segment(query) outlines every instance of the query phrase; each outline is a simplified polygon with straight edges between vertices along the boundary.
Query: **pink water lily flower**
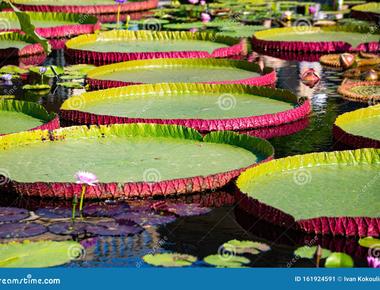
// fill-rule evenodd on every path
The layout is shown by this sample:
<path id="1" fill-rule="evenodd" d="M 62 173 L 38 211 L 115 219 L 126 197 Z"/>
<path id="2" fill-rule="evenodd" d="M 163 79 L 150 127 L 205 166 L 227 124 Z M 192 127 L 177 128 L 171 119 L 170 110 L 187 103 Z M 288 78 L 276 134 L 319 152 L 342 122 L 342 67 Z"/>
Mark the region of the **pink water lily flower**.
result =
<path id="1" fill-rule="evenodd" d="M 376 268 L 380 268 L 380 259 L 372 256 L 368 256 L 367 259 L 367 260 L 369 267 Z"/>
<path id="2" fill-rule="evenodd" d="M 205 0 L 201 0 L 200 3 L 200 5 L 204 6 L 205 4 L 206 6 L 206 1 Z"/>
<path id="3" fill-rule="evenodd" d="M 206 23 L 210 21 L 211 20 L 211 16 L 207 13 L 203 12 L 202 14 L 201 12 L 201 21 L 204 23 Z"/>
<path id="4" fill-rule="evenodd" d="M 91 186 L 93 186 L 97 183 L 99 182 L 96 175 L 92 173 L 83 171 L 78 171 L 75 175 L 77 185 L 78 184 L 83 184 Z"/>
<path id="5" fill-rule="evenodd" d="M 123 4 L 127 1 L 125 0 L 115 0 L 116 3 L 121 4 Z"/>
<path id="6" fill-rule="evenodd" d="M 189 3 L 194 4 L 196 4 L 200 1 L 198 0 L 188 0 Z"/>

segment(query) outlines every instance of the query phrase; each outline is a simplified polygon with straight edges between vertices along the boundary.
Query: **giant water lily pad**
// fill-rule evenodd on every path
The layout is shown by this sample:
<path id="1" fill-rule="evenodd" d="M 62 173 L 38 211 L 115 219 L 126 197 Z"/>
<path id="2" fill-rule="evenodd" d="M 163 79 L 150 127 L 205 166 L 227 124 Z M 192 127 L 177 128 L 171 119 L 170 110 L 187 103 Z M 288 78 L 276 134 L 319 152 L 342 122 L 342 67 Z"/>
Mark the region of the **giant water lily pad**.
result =
<path id="1" fill-rule="evenodd" d="M 346 113 L 339 116 L 335 121 L 333 130 L 335 139 L 339 142 L 356 148 L 380 148 L 380 105 L 376 105 Z"/>
<path id="2" fill-rule="evenodd" d="M 16 0 L 11 2 L 13 3 L 22 10 L 31 11 L 52 12 L 76 13 L 85 15 L 96 14 L 117 13 L 119 5 L 121 12 L 141 11 L 156 8 L 158 4 L 158 0 L 134 0 L 126 1 L 124 4 L 116 5 L 114 0 L 85 0 L 80 2 L 73 0 Z"/>
<path id="3" fill-rule="evenodd" d="M 7 207 L 0 207 L 0 222 L 16 222 L 24 219 L 28 217 L 29 215 L 29 211 L 24 209 L 19 208 Z"/>
<path id="4" fill-rule="evenodd" d="M 227 256 L 218 254 L 214 255 L 211 255 L 204 258 L 204 262 L 205 262 L 218 268 L 241 268 L 245 267 L 246 264 L 250 263 L 249 259 L 245 257 L 232 255 Z"/>
<path id="5" fill-rule="evenodd" d="M 103 217 L 112 217 L 123 213 L 129 209 L 129 207 L 127 203 L 94 203 L 92 204 L 86 205 L 83 209 L 84 214 L 88 216 Z"/>
<path id="6" fill-rule="evenodd" d="M 275 28 L 268 30 L 256 32 L 253 37 L 253 45 L 258 48 L 268 50 L 282 50 L 289 51 L 312 52 L 345 52 L 351 50 L 358 50 L 376 52 L 379 48 L 378 40 L 380 35 L 380 30 L 374 32 L 369 30 L 357 32 L 353 29 L 337 26 L 327 27 L 294 26 L 296 27 L 279 28 Z"/>
<path id="7" fill-rule="evenodd" d="M 360 239 L 359 242 L 358 242 L 360 246 L 368 248 L 376 249 L 380 249 L 380 239 L 377 239 L 373 237 L 367 237 Z"/>
<path id="8" fill-rule="evenodd" d="M 72 241 L 64 241 L 60 242 L 52 241 L 41 241 L 35 242 L 25 241 L 21 243 L 13 242 L 6 244 L 0 244 L 0 267 L 7 268 L 39 268 L 57 266 L 70 262 L 72 260 L 80 258 L 81 253 L 85 250 L 83 248 L 79 243 Z"/>
<path id="9" fill-rule="evenodd" d="M 87 76 L 90 86 L 94 88 L 102 88 L 123 86 L 133 84 L 156 83 L 170 82 L 175 83 L 213 83 L 259 85 L 271 85 L 275 83 L 276 75 L 272 68 L 265 68 L 263 73 L 260 72 L 260 67 L 256 64 L 243 61 L 237 61 L 217 59 L 152 59 L 148 60 L 138 60 L 108 65 L 99 67 L 89 72 Z"/>
<path id="10" fill-rule="evenodd" d="M 34 42 L 30 37 L 14 32 L 5 33 L 0 35 L 0 59 L 5 61 L 11 57 L 14 58 L 22 58 L 25 60 L 24 64 L 35 64 L 40 62 L 38 60 L 30 56 L 39 55 L 44 55 L 44 51 L 43 46 L 39 44 Z M 42 62 L 45 57 L 42 58 Z"/>
<path id="11" fill-rule="evenodd" d="M 46 227 L 40 224 L 34 223 L 6 223 L 4 224 L 0 224 L 0 238 L 23 238 L 41 235 L 47 231 Z"/>
<path id="12" fill-rule="evenodd" d="M 72 62 L 85 63 L 100 65 L 132 60 L 158 58 L 196 58 L 225 57 L 233 55 L 239 55 L 246 51 L 246 46 L 242 42 L 240 45 L 238 40 L 228 37 L 218 36 L 213 33 L 202 33 L 157 31 L 143 31 L 111 30 L 113 31 L 101 32 L 94 34 L 88 34 L 76 37 L 66 42 L 66 51 Z"/>
<path id="13" fill-rule="evenodd" d="M 247 211 L 270 222 L 310 233 L 315 233 L 354 236 L 375 235 L 380 234 L 378 209 L 380 201 L 377 188 L 374 183 L 380 168 L 380 150 L 372 149 L 362 149 L 362 150 L 315 153 L 278 159 L 246 171 L 237 179 L 237 185 L 243 194 L 240 206 Z"/>
<path id="14" fill-rule="evenodd" d="M 59 123 L 58 119 L 55 114 L 49 114 L 41 105 L 34 103 L 21 101 L 11 100 L 0 100 L 0 135 L 12 133 L 29 130 L 42 129 L 55 129 L 59 127 Z"/>
<path id="15" fill-rule="evenodd" d="M 346 98 L 350 100 L 362 102 L 375 104 L 380 101 L 380 81 L 364 81 L 362 82 L 350 82 L 344 83 L 338 88 L 338 92 Z"/>
<path id="16" fill-rule="evenodd" d="M 71 97 L 64 102 L 61 108 L 61 115 L 63 119 L 79 124 L 94 124 L 99 125 L 119 123 L 156 123 L 184 125 L 201 131 L 224 130 L 238 130 L 279 125 L 301 119 L 309 113 L 311 107 L 309 100 L 299 106 L 297 96 L 288 91 L 263 87 L 255 87 L 240 85 L 213 85 L 199 84 L 174 83 L 170 84 L 160 84 L 131 86 L 111 89 L 104 91 L 87 92 L 79 96 Z M 83 104 L 79 109 L 78 104 Z"/>
<path id="17" fill-rule="evenodd" d="M 169 267 L 180 267 L 191 266 L 195 261 L 196 263 L 197 258 L 193 256 L 185 254 L 173 253 L 163 253 L 161 254 L 148 254 L 142 257 L 143 260 L 147 263 L 154 266 Z"/>
<path id="18" fill-rule="evenodd" d="M 41 36 L 46 38 L 74 36 L 85 33 L 91 33 L 100 26 L 97 22 L 96 17 L 89 15 L 85 17 L 75 14 L 58 13 L 36 12 L 27 12 L 26 14 L 30 16 L 31 23 L 35 26 L 37 33 Z M 0 27 L 0 31 L 21 31 L 20 25 L 17 16 L 14 12 L 0 12 L 0 18 L 8 24 Z"/>
<path id="19" fill-rule="evenodd" d="M 372 2 L 371 3 L 367 3 L 359 5 L 352 7 L 352 17 L 354 18 L 366 20 L 378 21 L 378 20 L 380 16 L 380 3 Z"/>
<path id="20" fill-rule="evenodd" d="M 74 183 L 73 173 L 81 170 L 92 172 L 97 175 L 99 183 L 86 189 L 86 198 L 108 199 L 122 197 L 146 197 L 154 195 L 165 195 L 198 192 L 223 186 L 240 173 L 243 169 L 267 160 L 273 156 L 273 148 L 268 142 L 262 139 L 230 132 L 214 132 L 203 137 L 195 130 L 178 126 L 137 124 L 94 127 L 70 127 L 49 132 L 45 131 L 34 131 L 0 137 L 0 155 L 2 166 L 8 170 L 12 189 L 25 195 L 52 196 L 68 198 L 81 193 L 81 185 Z"/>

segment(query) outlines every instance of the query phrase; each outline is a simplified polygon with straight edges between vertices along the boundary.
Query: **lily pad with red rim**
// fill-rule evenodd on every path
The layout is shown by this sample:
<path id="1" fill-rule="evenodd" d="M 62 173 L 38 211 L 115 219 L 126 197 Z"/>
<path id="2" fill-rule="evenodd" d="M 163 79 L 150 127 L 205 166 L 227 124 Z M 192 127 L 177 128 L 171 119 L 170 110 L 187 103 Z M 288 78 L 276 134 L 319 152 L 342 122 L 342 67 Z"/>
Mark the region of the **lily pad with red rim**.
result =
<path id="1" fill-rule="evenodd" d="M 137 60 L 107 65 L 98 67 L 88 73 L 87 79 L 92 89 L 100 89 L 130 85 L 160 83 L 205 83 L 228 84 L 241 84 L 263 86 L 269 86 L 274 85 L 276 78 L 276 73 L 272 68 L 266 67 L 262 74 L 259 66 L 255 63 L 243 61 L 236 61 L 224 59 L 206 59 L 169 58 L 165 59 L 159 59 Z"/>
<path id="2" fill-rule="evenodd" d="M 6 223 L 4 224 L 0 224 L 0 238 L 24 238 L 41 235 L 47 231 L 46 227 L 40 224 L 36 223 Z"/>
<path id="3" fill-rule="evenodd" d="M 241 174 L 236 182 L 239 189 L 240 207 L 250 213 L 272 223 L 308 233 L 353 236 L 366 236 L 371 235 L 376 236 L 380 234 L 378 205 L 379 201 L 378 189 L 373 183 L 377 177 L 380 167 L 380 149 L 362 149 L 360 150 L 314 153 L 278 159 L 248 170 Z"/>
<path id="4" fill-rule="evenodd" d="M 28 216 L 29 218 L 29 211 L 24 209 L 11 207 L 0 207 L 0 221 L 1 223 L 8 222 L 16 222 L 27 218 Z"/>
<path id="5" fill-rule="evenodd" d="M 75 13 L 84 15 L 117 13 L 119 8 L 121 13 L 128 12 L 142 11 L 156 8 L 158 4 L 158 0 L 131 0 L 119 5 L 115 5 L 115 0 L 85 0 L 80 2 L 73 0 L 16 0 L 11 2 L 19 8 L 24 11 L 53 12 Z"/>
<path id="6" fill-rule="evenodd" d="M 59 128 L 59 121 L 58 117 L 54 114 L 50 114 L 40 105 L 35 103 L 15 100 L 0 100 L 0 135 L 8 134 L 23 131 L 41 129 L 47 129 L 51 130 Z"/>
<path id="7" fill-rule="evenodd" d="M 143 198 L 191 193 L 220 188 L 227 184 L 243 170 L 271 159 L 273 155 L 273 149 L 268 141 L 261 139 L 228 131 L 213 132 L 204 136 L 191 128 L 170 125 L 128 124 L 94 127 L 72 127 L 51 131 L 34 131 L 2 136 L 0 140 L 0 156 L 3 168 L 7 168 L 10 178 L 9 184 L 16 193 L 31 196 L 56 197 L 71 199 L 74 194 L 81 195 L 82 186 L 73 182 L 73 174 L 78 168 L 96 174 L 100 183 L 86 188 L 86 199 L 114 199 L 122 197 L 138 197 Z M 23 166 L 20 166 L 19 160 L 23 160 Z"/>
<path id="8" fill-rule="evenodd" d="M 369 103 L 370 104 L 377 104 L 380 100 L 380 81 L 364 81 L 358 82 L 352 81 L 354 82 L 348 82 L 342 83 L 342 85 L 338 87 L 338 92 L 345 98 L 353 101 Z"/>
<path id="9" fill-rule="evenodd" d="M 76 35 L 95 32 L 94 31 L 101 26 L 96 17 L 89 15 L 85 17 L 75 14 L 58 13 L 38 12 L 28 12 L 25 14 L 29 15 L 31 22 L 35 27 L 35 31 L 42 37 L 47 38 L 62 38 L 70 36 L 72 37 Z M 0 31 L 15 31 L 20 32 L 21 30 L 17 15 L 13 12 L 0 12 L 0 18 L 8 24 L 1 27 Z"/>
<path id="10" fill-rule="evenodd" d="M 335 121 L 333 129 L 334 137 L 336 141 L 354 148 L 380 148 L 380 105 L 376 105 L 360 109 L 340 115 Z"/>
<path id="11" fill-rule="evenodd" d="M 139 31 L 117 30 L 84 35 L 73 38 L 66 42 L 66 53 L 71 63 L 81 63 L 101 65 L 125 61 L 158 58 L 198 58 L 227 57 L 246 53 L 247 49 L 247 44 L 243 41 L 231 37 L 219 36 L 211 32 L 194 33 L 190 32 L 155 31 L 145 30 Z"/>
<path id="12" fill-rule="evenodd" d="M 318 53 L 339 52 L 358 51 L 377 52 L 380 45 L 378 41 L 380 33 L 380 30 L 373 32 L 369 29 L 365 32 L 363 29 L 357 30 L 355 28 L 340 26 L 324 27 L 294 26 L 283 28 L 275 28 L 254 33 L 253 38 L 253 44 L 256 48 L 266 50 L 297 51 L 307 53 Z"/>
<path id="13" fill-rule="evenodd" d="M 170 83 L 164 84 L 137 85 L 85 93 L 79 96 L 71 97 L 64 102 L 60 110 L 61 117 L 65 120 L 84 125 L 103 125 L 119 123 L 147 123 L 176 124 L 194 128 L 202 132 L 218 130 L 242 130 L 277 126 L 289 123 L 304 118 L 311 111 L 311 105 L 309 99 L 299 105 L 298 97 L 289 91 L 264 87 L 255 87 L 235 84 L 231 85 L 209 84 Z M 84 104 L 78 109 L 77 104 Z"/>

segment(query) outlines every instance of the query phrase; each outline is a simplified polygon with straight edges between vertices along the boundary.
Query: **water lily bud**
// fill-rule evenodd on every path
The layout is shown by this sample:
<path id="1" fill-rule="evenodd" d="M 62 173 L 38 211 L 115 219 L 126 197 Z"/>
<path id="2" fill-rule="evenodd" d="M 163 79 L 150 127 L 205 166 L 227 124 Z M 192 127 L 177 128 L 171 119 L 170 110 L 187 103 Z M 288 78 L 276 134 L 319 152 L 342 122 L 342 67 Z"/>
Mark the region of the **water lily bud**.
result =
<path id="1" fill-rule="evenodd" d="M 362 79 L 366 81 L 377 81 L 379 78 L 378 74 L 375 70 L 371 69 L 362 74 Z"/>
<path id="2" fill-rule="evenodd" d="M 340 55 L 339 60 L 341 65 L 344 69 L 348 69 L 348 68 L 352 67 L 355 62 L 355 56 L 352 54 L 348 53 L 344 53 Z"/>
<path id="3" fill-rule="evenodd" d="M 303 83 L 311 88 L 315 86 L 320 80 L 320 78 L 313 68 L 310 68 L 306 70 L 301 74 L 301 80 Z"/>

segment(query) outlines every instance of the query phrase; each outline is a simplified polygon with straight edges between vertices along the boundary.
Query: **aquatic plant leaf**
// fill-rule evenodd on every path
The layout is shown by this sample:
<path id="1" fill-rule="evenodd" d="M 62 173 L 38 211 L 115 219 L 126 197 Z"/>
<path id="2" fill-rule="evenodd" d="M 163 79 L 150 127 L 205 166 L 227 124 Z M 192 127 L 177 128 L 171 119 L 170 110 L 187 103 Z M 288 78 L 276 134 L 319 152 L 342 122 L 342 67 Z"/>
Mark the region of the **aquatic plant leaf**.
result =
<path id="1" fill-rule="evenodd" d="M 92 203 L 87 205 L 83 208 L 83 211 L 84 215 L 88 216 L 103 217 L 111 217 L 122 214 L 128 210 L 130 206 L 126 203 Z"/>
<path id="2" fill-rule="evenodd" d="M 212 210 L 209 208 L 202 207 L 198 204 L 192 203 L 191 204 L 185 203 L 178 203 L 163 201 L 165 202 L 158 202 L 152 205 L 152 207 L 155 211 L 168 213 L 173 214 L 184 217 L 185 216 L 190 216 L 201 215 L 209 213 Z"/>
<path id="3" fill-rule="evenodd" d="M 48 206 L 48 207 L 37 209 L 35 212 L 35 214 L 43 218 L 53 219 L 64 218 L 68 218 L 72 217 L 72 209 L 69 208 L 59 207 Z M 79 213 L 76 214 L 79 215 Z"/>
<path id="4" fill-rule="evenodd" d="M 128 211 L 128 212 L 118 215 L 114 216 L 114 219 L 117 221 L 129 220 L 134 222 L 140 225 L 141 226 L 156 226 L 169 223 L 175 221 L 176 217 L 175 216 L 167 215 L 161 215 L 145 211 Z"/>
<path id="5" fill-rule="evenodd" d="M 258 242 L 248 241 L 240 241 L 235 239 L 227 242 L 222 245 L 224 249 L 233 253 L 240 254 L 247 253 L 254 254 L 258 254 L 262 251 L 264 252 L 270 250 L 270 246 L 266 244 Z"/>
<path id="6" fill-rule="evenodd" d="M 24 69 L 14 65 L 7 65 L 0 68 L 0 73 L 5 73 L 16 74 L 20 75 L 21 74 L 27 74 L 28 72 L 28 70 L 26 69 Z"/>
<path id="7" fill-rule="evenodd" d="M 231 255 L 227 256 L 217 254 L 215 255 L 210 255 L 204 258 L 204 262 L 219 268 L 240 268 L 245 267 L 246 264 L 250 263 L 250 261 L 248 258 L 244 257 Z"/>
<path id="8" fill-rule="evenodd" d="M 294 251 L 294 255 L 299 257 L 302 258 L 309 259 L 313 259 L 315 255 L 317 250 L 317 246 L 310 246 L 312 247 L 307 246 L 303 246 L 298 248 Z M 328 257 L 331 253 L 332 252 L 328 250 L 323 248 L 322 251 L 322 257 L 320 258 L 324 259 Z"/>
<path id="9" fill-rule="evenodd" d="M 29 211 L 24 209 L 19 208 L 7 207 L 0 207 L 0 222 L 16 222 L 26 218 L 29 216 Z"/>
<path id="10" fill-rule="evenodd" d="M 72 241 L 64 241 L 60 242 L 54 241 L 39 241 L 37 242 L 25 241 L 21 243 L 13 242 L 5 244 L 0 244 L 0 267 L 13 268 L 38 268 L 62 265 L 69 262 L 70 260 L 77 259 L 80 254 L 83 250 L 83 248 L 79 243 Z"/>
<path id="11" fill-rule="evenodd" d="M 71 221 L 67 222 L 59 222 L 51 224 L 48 228 L 48 230 L 52 233 L 60 235 L 82 235 L 86 233 L 87 226 L 91 225 L 90 223 L 84 222 L 74 222 L 74 223 Z"/>
<path id="12" fill-rule="evenodd" d="M 46 90 L 51 88 L 50 85 L 44 84 L 39 84 L 33 85 L 27 84 L 22 87 L 23 90 Z"/>
<path id="13" fill-rule="evenodd" d="M 149 254 L 142 257 L 143 260 L 147 263 L 154 266 L 171 267 L 180 267 L 191 266 L 195 261 L 196 263 L 197 258 L 193 256 L 185 254 L 173 253 L 163 253 L 161 254 Z"/>
<path id="14" fill-rule="evenodd" d="M 5 224 L 1 224 L 0 227 L 0 238 L 24 238 L 28 237 L 41 235 L 47 231 L 46 227 L 40 224 L 36 223 L 7 223 Z"/>
<path id="15" fill-rule="evenodd" d="M 331 254 L 328 257 L 325 262 L 325 267 L 328 268 L 350 268 L 354 267 L 354 262 L 352 258 L 347 254 L 345 253 L 335 252 Z"/>
<path id="16" fill-rule="evenodd" d="M 134 235 L 139 233 L 143 231 L 144 229 L 134 222 L 130 221 L 124 221 L 119 223 L 111 222 L 100 222 L 92 225 L 88 225 L 86 228 L 87 233 L 95 235 L 104 236 L 123 236 Z"/>
<path id="17" fill-rule="evenodd" d="M 358 242 L 360 246 L 368 248 L 373 248 L 380 249 L 380 239 L 377 239 L 373 237 L 367 237 L 359 239 L 359 242 Z"/>

